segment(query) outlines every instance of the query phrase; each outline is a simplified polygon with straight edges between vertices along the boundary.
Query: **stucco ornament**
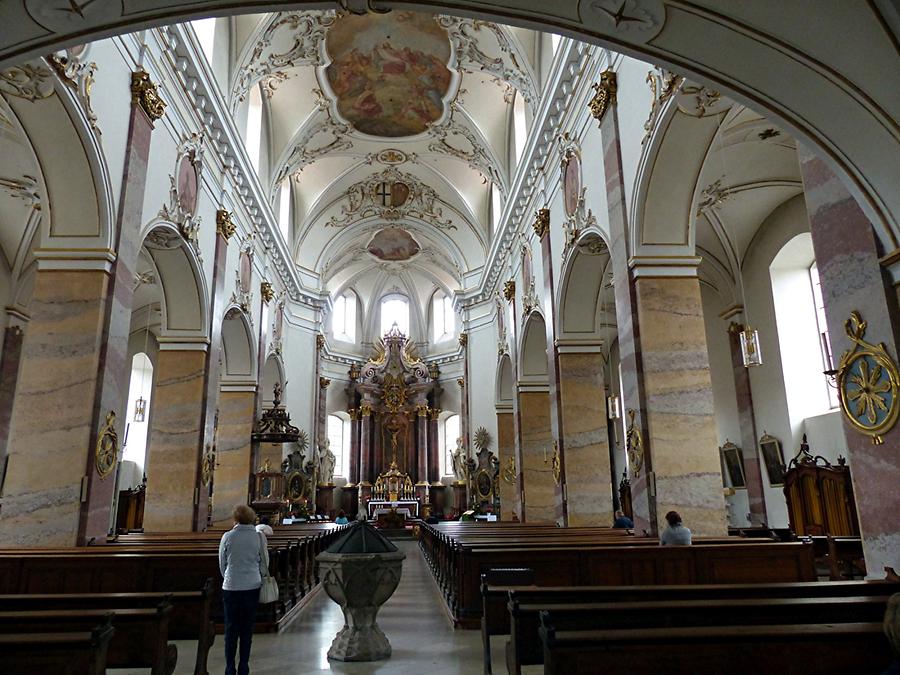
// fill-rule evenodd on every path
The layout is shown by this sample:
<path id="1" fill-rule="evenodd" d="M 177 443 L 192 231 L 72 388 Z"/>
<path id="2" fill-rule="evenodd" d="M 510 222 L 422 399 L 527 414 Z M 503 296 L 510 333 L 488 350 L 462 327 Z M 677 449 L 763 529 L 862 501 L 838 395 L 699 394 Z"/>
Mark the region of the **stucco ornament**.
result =
<path id="1" fill-rule="evenodd" d="M 629 38 L 639 42 L 647 42 L 659 34 L 665 21 L 665 8 L 661 0 L 580 0 L 577 12 L 586 25 L 596 25 L 600 31 L 615 34 L 626 34 Z"/>

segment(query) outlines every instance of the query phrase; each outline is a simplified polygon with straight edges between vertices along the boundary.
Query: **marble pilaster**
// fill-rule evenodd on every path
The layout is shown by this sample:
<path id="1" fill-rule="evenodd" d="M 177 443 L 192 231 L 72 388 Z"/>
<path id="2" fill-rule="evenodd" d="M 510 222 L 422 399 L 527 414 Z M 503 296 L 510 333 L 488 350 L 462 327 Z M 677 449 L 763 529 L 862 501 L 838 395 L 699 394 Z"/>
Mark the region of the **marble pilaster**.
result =
<path id="1" fill-rule="evenodd" d="M 641 328 L 641 343 L 649 445 L 641 475 L 652 471 L 654 476 L 658 531 L 664 529 L 664 514 L 672 509 L 680 513 L 686 525 L 697 535 L 724 536 L 727 530 L 708 356 L 699 282 L 696 277 L 642 277 L 636 280 L 637 310 Z"/>
<path id="2" fill-rule="evenodd" d="M 646 400 L 643 383 L 640 330 L 637 316 L 635 289 L 629 266 L 628 226 L 617 105 L 613 102 L 601 121 L 600 128 L 603 147 L 603 161 L 609 220 L 611 266 L 612 266 L 621 372 L 621 410 L 634 410 L 636 428 L 642 436 L 645 446 L 649 443 L 645 418 Z M 657 518 L 655 502 L 650 495 L 646 471 L 630 478 L 635 530 L 655 532 Z"/>
<path id="3" fill-rule="evenodd" d="M 5 460 L 14 400 L 19 371 L 24 333 L 24 326 L 22 321 L 11 314 L 10 323 L 5 330 L 2 351 L 0 355 L 0 473 L 2 473 L 3 465 Z M 2 485 L 0 485 L 0 492 L 2 492 Z"/>
<path id="4" fill-rule="evenodd" d="M 514 456 L 515 452 L 515 430 L 512 410 L 497 410 L 497 443 L 498 457 L 501 476 L 499 483 L 501 521 L 511 521 L 514 514 L 519 514 L 518 495 L 518 481 L 514 478 L 511 484 L 504 476 L 504 472 L 508 469 L 511 458 L 515 466 Z"/>
<path id="5" fill-rule="evenodd" d="M 347 478 L 351 487 L 359 482 L 359 463 L 360 441 L 360 428 L 359 413 L 358 409 L 351 409 L 348 413 L 350 417 L 350 453 L 348 473 Z"/>
<path id="6" fill-rule="evenodd" d="M 205 372 L 205 404 L 203 416 L 204 437 L 202 443 L 205 453 L 215 447 L 217 453 L 221 451 L 219 440 L 221 436 L 216 427 L 220 398 L 219 384 L 221 372 L 218 366 L 222 349 L 222 327 L 225 309 L 224 280 L 226 271 L 228 239 L 221 229 L 217 228 L 211 289 L 210 344 L 207 352 Z M 198 485 L 199 493 L 198 506 L 196 510 L 194 527 L 198 530 L 204 530 L 209 509 L 200 507 L 208 504 L 211 498 L 209 485 L 204 485 L 202 481 Z M 217 519 L 216 511 L 226 508 L 219 499 L 218 505 L 213 504 L 213 521 Z M 217 421 L 221 424 L 223 420 L 220 414 Z M 231 420 L 224 420 L 225 425 L 230 424 Z M 230 517 L 230 513 L 218 520 Z M 214 481 L 213 489 L 219 488 Z"/>
<path id="7" fill-rule="evenodd" d="M 565 352 L 561 346 L 558 356 L 559 378 L 559 402 L 561 417 L 561 430 L 566 449 L 564 469 L 567 501 L 568 524 L 572 526 L 609 525 L 613 519 L 612 481 L 609 451 L 604 380 L 604 360 L 601 352 Z"/>
<path id="8" fill-rule="evenodd" d="M 426 486 L 426 492 L 429 484 L 428 475 L 428 415 L 429 409 L 426 403 L 420 403 L 417 408 L 417 485 Z"/>
<path id="9" fill-rule="evenodd" d="M 222 391 L 219 397 L 219 420 L 217 436 L 212 519 L 214 526 L 231 526 L 231 512 L 234 505 L 247 503 L 250 486 L 250 478 L 253 468 L 251 462 L 251 438 L 255 409 L 255 390 L 245 391 Z"/>
<path id="10" fill-rule="evenodd" d="M 328 440 L 327 419 L 327 392 L 330 384 L 330 380 L 321 376 L 318 379 L 316 411 L 317 415 L 316 422 L 317 437 L 316 440 L 317 448 L 324 448 Z"/>
<path id="11" fill-rule="evenodd" d="M 199 483 L 200 454 L 203 435 L 203 421 L 206 350 L 182 349 L 161 349 L 158 357 L 153 419 L 148 441 L 146 473 L 148 478 L 144 519 L 144 529 L 149 532 L 158 531 L 193 531 L 197 501 L 195 490 Z"/>
<path id="12" fill-rule="evenodd" d="M 894 290 L 887 288 L 871 223 L 842 183 L 825 162 L 801 145 L 799 150 L 805 198 L 821 285 L 828 328 L 835 360 L 852 345 L 844 330 L 844 323 L 853 311 L 858 311 L 867 324 L 865 340 L 872 343 L 883 343 L 893 359 L 897 360 L 900 319 Z M 897 489 L 897 478 L 900 474 L 900 424 L 883 435 L 883 444 L 874 445 L 870 437 L 859 432 L 844 418 L 844 429 L 867 570 L 869 578 L 883 578 L 885 566 L 900 569 L 900 533 L 897 516 L 900 511 L 900 493 Z"/>
<path id="13" fill-rule="evenodd" d="M 428 478 L 432 485 L 440 485 L 440 452 L 438 426 L 440 410 L 435 408 L 430 408 L 428 419 Z"/>
<path id="14" fill-rule="evenodd" d="M 749 507 L 750 525 L 755 527 L 766 526 L 768 521 L 765 500 L 765 491 L 759 453 L 751 384 L 748 368 L 744 367 L 739 335 L 745 326 L 733 322 L 729 328 L 729 338 L 739 424 L 741 435 L 741 450 Z"/>
<path id="15" fill-rule="evenodd" d="M 372 437 L 372 414 L 371 404 L 364 401 L 360 410 L 360 477 L 359 484 L 363 487 L 371 487 L 372 483 L 372 463 L 371 465 L 372 451 L 371 443 Z"/>
<path id="16" fill-rule="evenodd" d="M 38 270 L 31 305 L 31 319 L 22 344 L 21 360 L 8 442 L 8 463 L 0 514 L 0 541 L 9 546 L 74 546 L 79 538 L 82 480 L 86 473 L 97 476 L 90 440 L 95 436 L 94 417 L 109 278 L 108 272 L 102 270 L 82 271 Z M 106 477 L 104 484 L 112 485 L 113 477 Z"/>
<path id="17" fill-rule="evenodd" d="M 520 390 L 518 394 L 521 426 L 522 471 L 524 487 L 522 494 L 523 521 L 551 523 L 557 522 L 557 486 L 552 473 L 551 459 L 553 451 L 553 439 L 550 423 L 551 408 L 548 391 L 536 391 Z"/>

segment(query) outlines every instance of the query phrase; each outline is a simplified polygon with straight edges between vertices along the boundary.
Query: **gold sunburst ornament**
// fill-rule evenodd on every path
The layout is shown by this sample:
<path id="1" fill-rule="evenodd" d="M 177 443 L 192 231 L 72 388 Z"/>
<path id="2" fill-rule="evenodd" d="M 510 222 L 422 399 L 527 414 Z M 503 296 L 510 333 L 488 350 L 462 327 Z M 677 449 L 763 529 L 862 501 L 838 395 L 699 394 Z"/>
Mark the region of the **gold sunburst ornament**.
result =
<path id="1" fill-rule="evenodd" d="M 876 345 L 863 340 L 868 323 L 855 310 L 845 324 L 845 331 L 855 346 L 842 354 L 838 368 L 837 382 L 842 410 L 852 425 L 865 434 L 871 436 L 874 444 L 883 444 L 883 435 L 892 429 L 897 421 L 900 410 L 898 395 L 900 388 L 900 371 L 887 352 L 883 343 Z"/>

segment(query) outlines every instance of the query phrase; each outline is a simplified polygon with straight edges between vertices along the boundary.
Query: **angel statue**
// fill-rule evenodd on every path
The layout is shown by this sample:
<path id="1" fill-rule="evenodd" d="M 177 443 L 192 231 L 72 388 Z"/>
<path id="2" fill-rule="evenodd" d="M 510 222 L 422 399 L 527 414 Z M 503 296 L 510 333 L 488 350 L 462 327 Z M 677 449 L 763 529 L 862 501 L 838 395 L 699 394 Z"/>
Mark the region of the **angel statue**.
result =
<path id="1" fill-rule="evenodd" d="M 465 451 L 463 447 L 463 440 L 461 436 L 457 441 L 456 448 L 451 451 L 452 461 L 452 469 L 456 482 L 465 482 L 466 478 L 466 462 Z"/>
<path id="2" fill-rule="evenodd" d="M 330 449 L 330 441 L 326 439 L 324 444 L 319 446 L 319 464 L 318 468 L 319 480 L 319 484 L 326 485 L 332 484 L 336 461 L 336 457 Z"/>

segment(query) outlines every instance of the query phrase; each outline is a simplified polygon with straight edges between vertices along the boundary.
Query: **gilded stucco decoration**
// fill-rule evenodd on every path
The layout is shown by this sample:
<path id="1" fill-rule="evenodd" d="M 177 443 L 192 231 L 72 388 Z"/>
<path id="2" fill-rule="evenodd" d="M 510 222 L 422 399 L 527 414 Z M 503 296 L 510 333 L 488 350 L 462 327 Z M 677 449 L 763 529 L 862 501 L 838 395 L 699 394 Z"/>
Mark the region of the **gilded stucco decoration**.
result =
<path id="1" fill-rule="evenodd" d="M 640 429 L 635 422 L 635 417 L 636 411 L 628 408 L 627 413 L 629 421 L 626 431 L 626 450 L 632 475 L 635 478 L 639 477 L 644 464 L 644 452 L 643 437 Z"/>
<path id="2" fill-rule="evenodd" d="M 48 98 L 53 95 L 55 91 L 52 73 L 42 60 L 36 60 L 0 71 L 0 92 L 32 102 Z"/>
<path id="3" fill-rule="evenodd" d="M 511 485 L 516 482 L 517 474 L 515 459 L 513 456 L 508 457 L 506 465 L 502 472 L 502 478 L 506 483 Z"/>
<path id="4" fill-rule="evenodd" d="M 639 42 L 648 42 L 662 30 L 666 16 L 665 6 L 661 0 L 579 0 L 578 14 L 586 24 L 596 24 L 604 30 L 614 34 L 626 34 L 632 39 Z"/>
<path id="5" fill-rule="evenodd" d="M 610 106 L 615 103 L 617 92 L 617 79 L 614 71 L 608 70 L 601 73 L 601 77 L 600 82 L 592 84 L 592 88 L 595 93 L 588 103 L 591 115 L 600 123 Z"/>
<path id="6" fill-rule="evenodd" d="M 212 481 L 214 471 L 216 464 L 216 453 L 212 444 L 207 444 L 206 449 L 201 462 L 201 484 L 208 487 Z"/>
<path id="7" fill-rule="evenodd" d="M 232 219 L 232 213 L 223 209 L 219 209 L 216 213 L 216 228 L 217 234 L 223 237 L 227 242 L 236 230 L 236 226 Z"/>
<path id="8" fill-rule="evenodd" d="M 100 478 L 104 479 L 113 473 L 118 459 L 119 442 L 117 432 L 115 428 L 116 414 L 113 410 L 106 414 L 105 420 L 98 433 L 95 450 L 95 468 Z"/>
<path id="9" fill-rule="evenodd" d="M 24 175 L 20 178 L 12 178 L 0 177 L 0 187 L 6 190 L 12 196 L 21 200 L 28 206 L 36 210 L 41 210 L 41 197 L 39 191 L 39 186 L 36 178 L 29 175 Z"/>
<path id="10" fill-rule="evenodd" d="M 156 84 L 151 81 L 149 73 L 143 70 L 132 72 L 131 79 L 131 86 L 132 100 L 133 104 L 139 105 L 146 114 L 152 123 L 159 119 L 164 115 L 167 104 L 160 96 Z"/>
<path id="11" fill-rule="evenodd" d="M 516 285 L 515 280 L 511 279 L 505 282 L 503 288 L 503 296 L 507 302 L 511 302 L 515 299 Z"/>
<path id="12" fill-rule="evenodd" d="M 275 297 L 275 293 L 274 288 L 271 282 L 265 280 L 260 283 L 260 291 L 263 301 L 267 304 L 272 301 Z"/>
<path id="13" fill-rule="evenodd" d="M 889 355 L 884 344 L 874 344 L 864 340 L 867 324 L 855 310 L 845 324 L 845 331 L 854 346 L 842 354 L 836 377 L 842 410 L 852 425 L 863 434 L 870 435 L 874 444 L 882 444 L 884 435 L 894 427 L 900 414 L 900 372 L 895 361 Z"/>
<path id="14" fill-rule="evenodd" d="M 535 213 L 534 220 L 532 226 L 536 235 L 539 239 L 543 239 L 549 232 L 550 224 L 550 212 L 549 208 L 540 208 Z"/>
<path id="15" fill-rule="evenodd" d="M 648 72 L 645 80 L 650 87 L 652 99 L 650 114 L 644 125 L 645 134 L 641 144 L 645 144 L 652 134 L 664 105 L 676 92 L 683 82 L 683 77 L 657 66 Z"/>

